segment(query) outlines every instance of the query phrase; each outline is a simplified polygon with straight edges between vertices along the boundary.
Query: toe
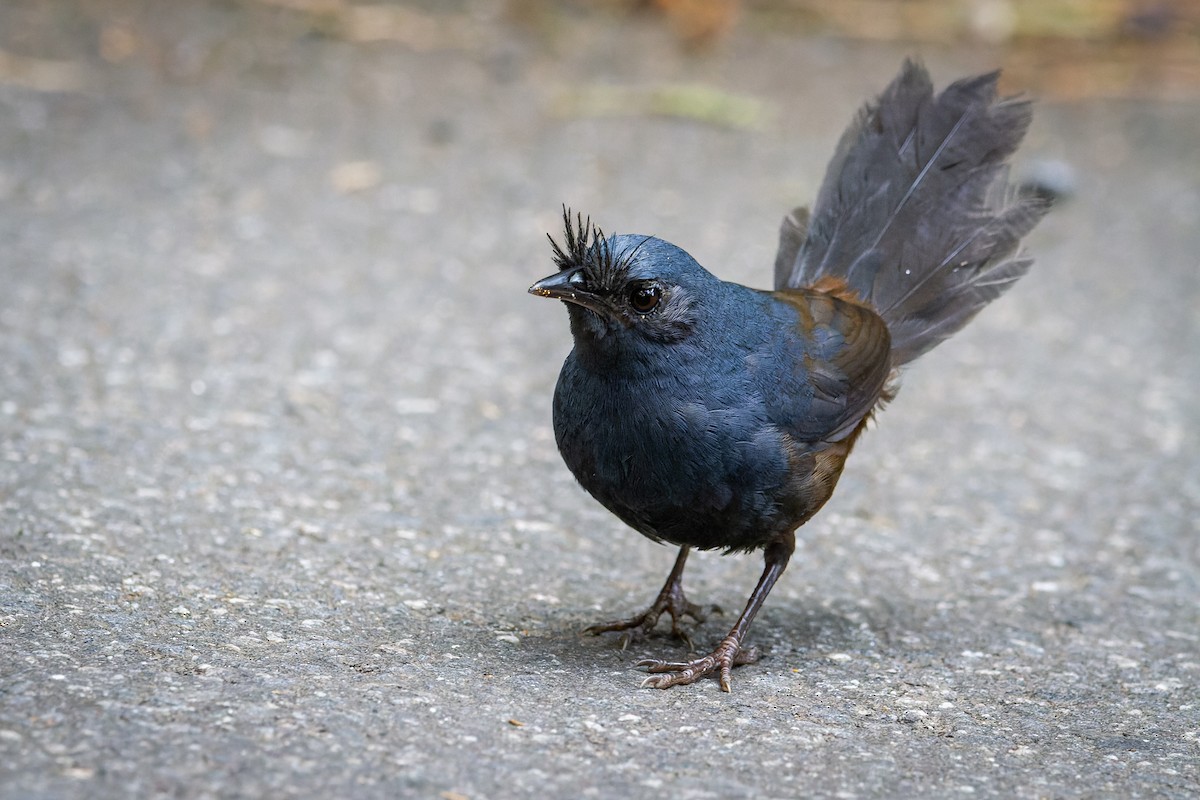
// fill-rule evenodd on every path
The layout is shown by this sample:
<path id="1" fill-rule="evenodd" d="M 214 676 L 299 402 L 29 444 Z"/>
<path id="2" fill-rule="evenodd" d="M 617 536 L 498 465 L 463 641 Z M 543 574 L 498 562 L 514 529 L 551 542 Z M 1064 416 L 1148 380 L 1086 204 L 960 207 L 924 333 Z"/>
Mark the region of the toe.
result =
<path id="1" fill-rule="evenodd" d="M 719 680 L 721 690 L 727 693 L 731 693 L 731 670 L 732 666 L 731 662 L 727 660 L 722 660 L 720 668 L 720 676 Z"/>
<path id="2" fill-rule="evenodd" d="M 753 646 L 746 648 L 740 648 L 732 659 L 732 666 L 739 666 L 756 662 L 761 658 L 761 653 L 758 647 Z"/>
<path id="3" fill-rule="evenodd" d="M 645 668 L 652 673 L 664 673 L 680 671 L 686 669 L 691 665 L 685 662 L 671 662 L 655 659 L 644 659 L 636 663 L 637 667 Z"/>

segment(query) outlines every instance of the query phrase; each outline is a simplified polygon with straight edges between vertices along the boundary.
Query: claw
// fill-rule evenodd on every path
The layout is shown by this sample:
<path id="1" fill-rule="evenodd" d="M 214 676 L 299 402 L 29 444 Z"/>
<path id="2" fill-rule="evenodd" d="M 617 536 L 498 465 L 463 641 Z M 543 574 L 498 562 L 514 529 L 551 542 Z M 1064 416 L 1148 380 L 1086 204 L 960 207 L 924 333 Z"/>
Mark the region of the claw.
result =
<path id="1" fill-rule="evenodd" d="M 716 673 L 721 691 L 731 692 L 731 674 L 734 667 L 758 661 L 761 652 L 755 647 L 742 648 L 742 640 L 767 595 L 786 566 L 795 544 L 793 532 L 771 542 L 764 551 L 764 570 L 743 611 L 729 633 L 710 654 L 687 662 L 668 662 L 655 659 L 643 659 L 636 664 L 652 674 L 641 682 L 642 687 L 665 689 L 673 686 L 690 684 L 707 675 Z M 648 630 L 644 623 L 651 617 L 650 628 L 664 611 L 671 614 L 673 634 L 691 643 L 678 627 L 679 616 L 686 615 L 702 621 L 708 612 L 723 613 L 715 605 L 706 610 L 687 601 L 683 594 L 681 578 L 689 547 L 683 546 L 671 574 L 655 602 L 645 614 L 624 624 L 598 626 L 594 628 L 612 630 L 619 629 Z"/>
<path id="2" fill-rule="evenodd" d="M 651 634 L 664 613 L 671 618 L 671 635 L 685 643 L 690 650 L 694 650 L 694 644 L 690 636 L 679 624 L 684 617 L 689 617 L 698 623 L 703 623 L 709 613 L 720 613 L 720 609 L 715 606 L 703 607 L 688 601 L 679 588 L 669 592 L 665 590 L 645 612 L 623 620 L 615 620 L 594 624 L 584 629 L 584 634 L 595 635 L 618 631 L 624 632 L 620 644 L 622 650 L 626 649 L 630 643 L 641 636 Z"/>
<path id="3" fill-rule="evenodd" d="M 655 659 L 642 659 L 636 666 L 644 668 L 652 674 L 642 681 L 641 687 L 664 689 L 674 686 L 690 684 L 709 674 L 717 673 L 721 690 L 731 692 L 731 672 L 733 667 L 757 661 L 761 655 L 757 647 L 744 648 L 740 647 L 739 636 L 730 634 L 710 654 L 688 662 L 671 662 Z"/>
<path id="4" fill-rule="evenodd" d="M 640 685 L 640 688 L 668 689 L 676 683 L 672 676 L 654 675 L 644 679 Z"/>
<path id="5" fill-rule="evenodd" d="M 683 617 L 690 617 L 698 623 L 704 623 L 708 613 L 721 611 L 715 606 L 702 607 L 689 601 L 683 592 L 682 581 L 683 572 L 690 547 L 684 546 L 680 550 L 673 568 L 658 596 L 648 609 L 640 614 L 625 620 L 616 620 L 590 626 L 583 632 L 594 635 L 616 631 L 625 632 L 621 640 L 621 649 L 625 649 L 637 637 L 651 633 L 665 612 L 671 618 L 671 634 L 686 643 L 689 649 L 695 649 L 690 636 L 679 626 Z"/>

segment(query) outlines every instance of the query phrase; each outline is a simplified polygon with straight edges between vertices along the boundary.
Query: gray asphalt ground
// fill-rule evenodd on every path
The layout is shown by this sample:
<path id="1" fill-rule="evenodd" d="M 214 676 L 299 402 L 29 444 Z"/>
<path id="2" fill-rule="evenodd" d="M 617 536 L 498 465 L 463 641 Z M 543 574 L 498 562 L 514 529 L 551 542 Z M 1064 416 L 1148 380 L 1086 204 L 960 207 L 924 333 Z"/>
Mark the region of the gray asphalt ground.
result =
<path id="1" fill-rule="evenodd" d="M 1035 271 L 962 334 L 922 360 L 854 455 L 833 502 L 802 531 L 802 545 L 751 633 L 764 659 L 735 671 L 732 695 L 711 681 L 665 692 L 639 688 L 638 657 L 686 654 L 665 635 L 631 645 L 579 635 L 586 624 L 639 610 L 657 591 L 674 555 L 625 529 L 575 486 L 552 444 L 549 397 L 569 340 L 564 310 L 524 292 L 551 269 L 546 241 L 565 201 L 614 231 L 654 233 L 681 244 L 722 277 L 767 286 L 778 220 L 792 203 L 811 200 L 838 135 L 858 105 L 889 81 L 909 47 L 838 42 L 743 25 L 710 53 L 689 56 L 654 19 L 565 12 L 514 25 L 491 4 L 456 5 L 415 40 L 357 42 L 313 16 L 259 3 L 10 2 L 0 5 L 0 243 L 0 795 L 6 798 L 431 797 L 1186 798 L 1200 796 L 1200 258 L 1200 104 L 1176 101 L 1042 102 L 1018 169 L 1072 168 L 1077 193 L 1031 236 Z M 743 127 L 645 113 L 603 114 L 603 87 L 646 87 L 699 83 L 760 103 L 759 126 Z M 759 557 L 695 556 L 686 581 L 693 598 L 738 610 L 761 570 Z M 975 46 L 922 51 L 938 83 L 1003 64 L 1004 52 Z M 733 620 L 726 614 L 695 628 L 696 646 L 712 646 Z"/>

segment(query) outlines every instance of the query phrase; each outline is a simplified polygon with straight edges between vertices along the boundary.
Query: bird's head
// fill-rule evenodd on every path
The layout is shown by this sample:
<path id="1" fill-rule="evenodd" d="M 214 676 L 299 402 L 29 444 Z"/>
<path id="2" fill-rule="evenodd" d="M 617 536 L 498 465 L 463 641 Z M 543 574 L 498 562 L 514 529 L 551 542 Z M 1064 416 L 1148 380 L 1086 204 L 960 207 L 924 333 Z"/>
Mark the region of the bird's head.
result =
<path id="1" fill-rule="evenodd" d="M 632 341 L 668 343 L 681 341 L 692 334 L 698 320 L 700 299 L 721 283 L 683 250 L 656 237 L 637 235 L 605 236 L 599 228 L 577 216 L 573 222 L 569 211 L 564 210 L 565 236 L 562 246 L 550 236 L 554 261 L 560 271 L 530 286 L 529 293 L 567 302 L 575 338 L 610 344 Z"/>

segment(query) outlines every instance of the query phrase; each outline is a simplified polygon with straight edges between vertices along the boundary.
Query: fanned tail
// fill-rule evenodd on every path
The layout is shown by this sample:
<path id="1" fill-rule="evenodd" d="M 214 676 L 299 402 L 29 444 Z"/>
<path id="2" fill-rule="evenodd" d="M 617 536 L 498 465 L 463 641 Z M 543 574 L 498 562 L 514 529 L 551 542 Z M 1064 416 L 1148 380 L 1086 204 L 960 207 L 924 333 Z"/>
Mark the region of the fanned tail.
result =
<path id="1" fill-rule="evenodd" d="M 927 70 L 910 60 L 876 103 L 864 109 L 843 136 L 831 162 L 810 219 L 800 208 L 783 221 L 775 272 L 776 288 L 810 287 L 825 278 L 839 279 L 883 316 L 891 333 L 893 365 L 907 364 L 961 328 L 982 308 L 1028 271 L 1032 261 L 1018 251 L 1019 243 L 1050 208 L 1043 198 L 1019 194 L 1009 185 L 1007 160 L 1022 140 L 1032 117 L 1029 101 L 996 97 L 997 72 L 960 80 L 935 97 Z"/>

